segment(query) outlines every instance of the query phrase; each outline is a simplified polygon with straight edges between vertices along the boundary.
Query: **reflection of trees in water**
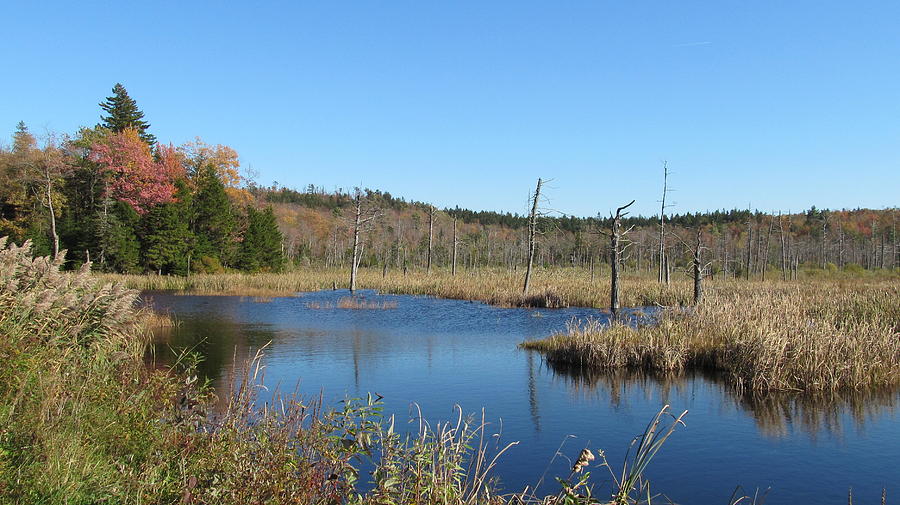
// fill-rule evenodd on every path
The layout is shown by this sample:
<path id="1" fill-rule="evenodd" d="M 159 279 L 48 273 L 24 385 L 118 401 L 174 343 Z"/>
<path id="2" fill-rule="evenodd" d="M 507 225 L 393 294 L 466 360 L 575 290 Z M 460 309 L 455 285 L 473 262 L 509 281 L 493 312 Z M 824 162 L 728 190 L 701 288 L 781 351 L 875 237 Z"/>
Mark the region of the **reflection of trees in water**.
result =
<path id="1" fill-rule="evenodd" d="M 761 431 L 769 436 L 782 437 L 789 435 L 792 428 L 797 427 L 814 439 L 820 432 L 840 436 L 847 420 L 851 420 L 858 431 L 862 431 L 867 423 L 888 413 L 894 414 L 900 395 L 897 390 L 879 390 L 838 393 L 805 394 L 781 392 L 764 395 L 734 393 L 732 388 L 726 386 L 725 391 L 731 392 L 742 409 L 751 413 Z"/>
<path id="2" fill-rule="evenodd" d="M 795 428 L 815 439 L 820 432 L 840 436 L 848 418 L 860 432 L 867 423 L 885 415 L 895 413 L 900 397 L 900 390 L 894 389 L 809 394 L 805 393 L 777 392 L 761 394 L 738 390 L 725 381 L 723 375 L 713 372 L 658 372 L 635 369 L 600 370 L 542 361 L 556 377 L 563 379 L 574 394 L 596 396 L 599 392 L 607 395 L 613 407 L 617 408 L 640 392 L 647 398 L 658 396 L 663 403 L 669 403 L 673 395 L 688 393 L 705 384 L 712 394 L 718 393 L 724 402 L 749 414 L 763 434 L 774 437 L 787 437 Z"/>

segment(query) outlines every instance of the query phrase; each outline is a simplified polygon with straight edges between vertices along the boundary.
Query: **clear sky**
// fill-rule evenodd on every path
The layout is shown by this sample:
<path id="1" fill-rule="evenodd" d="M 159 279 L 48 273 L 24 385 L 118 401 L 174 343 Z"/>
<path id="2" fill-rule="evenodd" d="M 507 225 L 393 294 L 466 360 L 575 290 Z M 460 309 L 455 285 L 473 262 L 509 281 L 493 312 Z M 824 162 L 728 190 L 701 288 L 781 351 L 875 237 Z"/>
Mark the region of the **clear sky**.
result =
<path id="1" fill-rule="evenodd" d="M 365 186 L 444 206 L 522 212 L 537 177 L 553 178 L 547 190 L 552 208 L 578 216 L 596 215 L 636 198 L 635 212 L 648 215 L 658 212 L 662 159 L 670 160 L 673 212 L 753 206 L 762 210 L 802 210 L 814 205 L 821 208 L 890 207 L 900 205 L 900 1 L 831 0 L 581 1 L 392 1 L 246 2 L 237 6 L 221 2 L 8 2 L 0 15 L 2 78 L 0 82 L 0 134 L 6 143 L 20 119 L 36 131 L 70 132 L 99 122 L 99 103 L 119 81 L 138 102 L 158 139 L 178 144 L 196 137 L 234 147 L 262 183 L 302 188 L 311 183 L 329 189 Z"/>

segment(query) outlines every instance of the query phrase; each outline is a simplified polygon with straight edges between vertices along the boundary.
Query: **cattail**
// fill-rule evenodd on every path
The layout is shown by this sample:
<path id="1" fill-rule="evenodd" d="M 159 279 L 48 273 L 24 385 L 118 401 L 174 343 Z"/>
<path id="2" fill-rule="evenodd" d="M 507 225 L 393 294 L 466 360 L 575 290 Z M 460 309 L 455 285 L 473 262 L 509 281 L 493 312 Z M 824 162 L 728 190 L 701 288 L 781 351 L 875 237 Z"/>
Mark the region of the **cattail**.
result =
<path id="1" fill-rule="evenodd" d="M 581 473 L 588 464 L 595 459 L 594 455 L 589 449 L 585 448 L 581 452 L 576 462 L 573 467 L 572 471 L 575 473 Z"/>

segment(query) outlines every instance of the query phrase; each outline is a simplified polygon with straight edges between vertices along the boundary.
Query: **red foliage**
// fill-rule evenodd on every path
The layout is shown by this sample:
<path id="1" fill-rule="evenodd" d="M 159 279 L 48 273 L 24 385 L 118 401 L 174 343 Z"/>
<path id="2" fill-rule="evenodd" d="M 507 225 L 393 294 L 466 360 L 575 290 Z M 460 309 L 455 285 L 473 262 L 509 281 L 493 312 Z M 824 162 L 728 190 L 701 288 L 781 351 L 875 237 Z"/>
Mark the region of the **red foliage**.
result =
<path id="1" fill-rule="evenodd" d="M 183 176 L 184 170 L 180 156 L 172 146 L 160 146 L 160 162 L 154 160 L 148 145 L 139 138 L 137 131 L 129 129 L 109 136 L 104 142 L 92 144 L 90 158 L 101 166 L 110 179 L 108 187 L 110 197 L 128 204 L 138 213 L 143 214 L 156 205 L 173 201 L 176 189 L 174 185 L 175 178 Z"/>

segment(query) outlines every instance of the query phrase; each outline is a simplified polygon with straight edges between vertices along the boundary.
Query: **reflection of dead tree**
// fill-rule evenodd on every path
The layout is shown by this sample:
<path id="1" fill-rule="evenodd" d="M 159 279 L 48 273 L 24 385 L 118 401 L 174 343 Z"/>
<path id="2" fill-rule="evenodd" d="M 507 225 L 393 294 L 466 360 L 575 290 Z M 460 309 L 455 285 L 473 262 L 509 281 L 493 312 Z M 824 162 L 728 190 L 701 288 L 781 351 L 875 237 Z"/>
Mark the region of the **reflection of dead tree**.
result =
<path id="1" fill-rule="evenodd" d="M 368 232 L 372 230 L 374 224 L 374 220 L 381 214 L 381 210 L 371 202 L 367 196 L 358 188 L 355 189 L 353 200 L 353 209 L 354 213 L 353 218 L 353 242 L 351 271 L 350 282 L 350 290 L 352 294 L 356 289 L 356 283 L 358 268 L 362 254 L 362 247 L 360 243 L 360 235 Z"/>
<path id="2" fill-rule="evenodd" d="M 619 308 L 619 265 L 621 260 L 622 248 L 620 245 L 623 236 L 630 232 L 633 226 L 624 232 L 621 229 L 621 219 L 629 214 L 621 212 L 633 204 L 636 200 L 632 200 L 631 202 L 617 209 L 612 222 L 611 231 L 608 233 L 600 231 L 610 238 L 610 257 L 611 275 L 610 298 L 610 309 L 614 318 L 617 317 Z"/>

